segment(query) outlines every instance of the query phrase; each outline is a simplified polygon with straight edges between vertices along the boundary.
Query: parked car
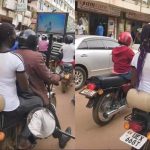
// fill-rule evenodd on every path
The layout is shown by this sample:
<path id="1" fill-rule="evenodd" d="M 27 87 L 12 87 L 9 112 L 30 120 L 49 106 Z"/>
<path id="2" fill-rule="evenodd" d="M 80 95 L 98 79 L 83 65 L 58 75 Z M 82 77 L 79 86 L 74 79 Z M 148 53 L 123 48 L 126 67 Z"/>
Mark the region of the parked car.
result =
<path id="1" fill-rule="evenodd" d="M 116 40 L 109 37 L 105 37 L 97 36 L 85 35 L 87 36 L 76 36 L 75 43 L 75 56 L 76 60 L 75 69 L 75 89 L 78 90 L 84 85 L 87 78 L 93 76 L 99 75 L 110 74 L 111 73 L 113 64 L 112 59 L 112 49 L 118 46 L 119 46 L 119 44 Z"/>

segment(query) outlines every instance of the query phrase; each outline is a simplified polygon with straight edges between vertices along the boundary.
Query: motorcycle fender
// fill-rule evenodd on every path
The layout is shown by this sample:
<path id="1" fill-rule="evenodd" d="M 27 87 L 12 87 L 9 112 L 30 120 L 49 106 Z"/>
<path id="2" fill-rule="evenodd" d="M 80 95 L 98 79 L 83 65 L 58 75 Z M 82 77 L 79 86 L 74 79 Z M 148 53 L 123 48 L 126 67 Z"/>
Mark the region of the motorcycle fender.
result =
<path id="1" fill-rule="evenodd" d="M 86 106 L 88 108 L 93 108 L 96 104 L 97 106 L 97 104 L 99 100 L 99 96 L 95 96 L 97 97 L 90 98 Z"/>

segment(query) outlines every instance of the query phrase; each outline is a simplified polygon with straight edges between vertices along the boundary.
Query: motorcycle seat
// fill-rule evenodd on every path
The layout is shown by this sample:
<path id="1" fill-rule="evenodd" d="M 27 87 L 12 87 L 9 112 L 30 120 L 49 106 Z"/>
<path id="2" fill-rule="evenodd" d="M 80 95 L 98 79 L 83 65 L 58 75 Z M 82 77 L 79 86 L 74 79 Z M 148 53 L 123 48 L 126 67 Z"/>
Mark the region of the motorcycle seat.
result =
<path id="1" fill-rule="evenodd" d="M 63 63 L 63 70 L 66 72 L 72 72 L 73 68 L 73 65 L 70 63 Z"/>
<path id="2" fill-rule="evenodd" d="M 111 75 L 99 76 L 94 76 L 88 79 L 89 81 L 96 84 L 99 88 L 103 88 L 106 89 L 104 88 L 118 87 L 122 85 L 130 82 L 129 80 L 125 79 L 124 78 L 117 75 L 115 75 L 109 74 Z"/>

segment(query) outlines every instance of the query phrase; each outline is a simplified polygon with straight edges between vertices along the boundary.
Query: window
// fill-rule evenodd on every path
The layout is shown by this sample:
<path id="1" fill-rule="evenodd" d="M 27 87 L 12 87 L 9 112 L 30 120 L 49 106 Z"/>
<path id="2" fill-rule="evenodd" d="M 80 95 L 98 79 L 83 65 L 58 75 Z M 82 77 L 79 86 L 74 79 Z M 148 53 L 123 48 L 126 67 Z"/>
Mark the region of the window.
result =
<path id="1" fill-rule="evenodd" d="M 105 48 L 101 40 L 95 39 L 91 40 L 89 40 L 87 41 L 88 49 L 105 49 Z"/>
<path id="2" fill-rule="evenodd" d="M 116 41 L 107 40 L 103 40 L 103 42 L 106 48 L 108 49 L 112 49 L 120 45 L 118 44 L 120 43 L 114 42 Z"/>
<path id="3" fill-rule="evenodd" d="M 79 46 L 78 49 L 88 49 L 87 42 L 83 41 Z"/>

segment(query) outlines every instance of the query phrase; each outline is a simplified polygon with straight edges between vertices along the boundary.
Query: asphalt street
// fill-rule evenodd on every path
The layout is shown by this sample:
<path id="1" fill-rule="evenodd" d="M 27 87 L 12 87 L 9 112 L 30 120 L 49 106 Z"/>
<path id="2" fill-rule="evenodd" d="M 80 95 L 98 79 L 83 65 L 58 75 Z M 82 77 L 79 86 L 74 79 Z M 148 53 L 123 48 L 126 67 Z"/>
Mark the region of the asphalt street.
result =
<path id="1" fill-rule="evenodd" d="M 128 150 L 131 148 L 130 147 L 120 141 L 119 138 L 125 131 L 123 127 L 124 120 L 124 116 L 125 116 L 130 113 L 131 109 L 127 109 L 116 116 L 113 121 L 109 123 L 109 124 L 102 127 L 95 124 L 92 118 L 92 109 L 90 109 L 86 108 L 87 100 L 84 96 L 78 94 L 78 92 L 76 92 L 76 149 L 96 149 L 109 150 Z"/>
<path id="2" fill-rule="evenodd" d="M 73 135 L 75 135 L 75 108 L 71 100 L 74 94 L 74 87 L 70 87 L 70 88 L 67 93 L 63 94 L 61 91 L 61 87 L 60 86 L 58 87 L 54 87 L 54 90 L 56 94 L 57 102 L 57 114 L 59 118 L 63 131 L 69 126 L 73 129 L 72 130 Z M 40 140 L 38 140 L 38 143 L 34 149 L 35 150 L 44 150 L 59 149 L 58 140 L 53 138 L 54 137 L 49 137 L 48 139 Z M 65 149 L 75 149 L 75 140 L 70 140 Z"/>

